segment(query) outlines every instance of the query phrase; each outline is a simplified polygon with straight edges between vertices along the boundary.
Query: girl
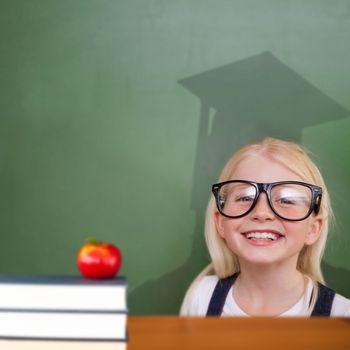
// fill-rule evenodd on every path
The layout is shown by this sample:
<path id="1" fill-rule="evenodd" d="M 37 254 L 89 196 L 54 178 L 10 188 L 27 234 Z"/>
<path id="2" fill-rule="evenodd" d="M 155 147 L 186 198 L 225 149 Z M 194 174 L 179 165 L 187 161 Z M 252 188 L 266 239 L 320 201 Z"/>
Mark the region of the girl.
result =
<path id="1" fill-rule="evenodd" d="M 350 300 L 325 287 L 320 265 L 326 242 L 329 222 L 332 216 L 328 193 L 322 177 L 318 169 L 301 147 L 295 143 L 268 138 L 259 143 L 247 145 L 238 151 L 228 162 L 223 170 L 218 183 L 212 186 L 213 195 L 209 202 L 206 215 L 205 236 L 212 262 L 195 280 L 187 292 L 181 308 L 181 315 L 266 316 L 350 316 Z"/>

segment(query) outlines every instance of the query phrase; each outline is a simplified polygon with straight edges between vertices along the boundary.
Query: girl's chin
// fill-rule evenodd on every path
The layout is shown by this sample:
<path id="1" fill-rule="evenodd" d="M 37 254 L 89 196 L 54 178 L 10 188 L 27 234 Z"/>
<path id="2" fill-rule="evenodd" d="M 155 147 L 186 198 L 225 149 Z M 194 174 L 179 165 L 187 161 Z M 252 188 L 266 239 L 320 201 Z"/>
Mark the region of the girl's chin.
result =
<path id="1" fill-rule="evenodd" d="M 253 270 L 265 272 L 270 271 L 271 268 L 279 266 L 281 262 L 281 258 L 277 258 L 262 256 L 257 256 L 253 258 L 246 257 L 242 257 L 240 260 L 241 267 L 243 268 L 243 266 L 247 269 L 253 269 Z"/>

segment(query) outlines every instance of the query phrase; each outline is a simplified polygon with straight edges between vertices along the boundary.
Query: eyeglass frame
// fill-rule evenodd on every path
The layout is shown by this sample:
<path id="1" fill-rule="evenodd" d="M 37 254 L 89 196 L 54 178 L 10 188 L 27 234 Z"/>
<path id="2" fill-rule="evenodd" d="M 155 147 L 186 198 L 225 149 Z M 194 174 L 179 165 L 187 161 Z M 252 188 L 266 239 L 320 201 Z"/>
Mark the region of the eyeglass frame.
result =
<path id="1" fill-rule="evenodd" d="M 254 209 L 259 198 L 261 193 L 263 192 L 266 194 L 268 203 L 270 208 L 275 215 L 284 220 L 291 221 L 302 221 L 309 217 L 313 211 L 317 215 L 320 209 L 322 196 L 322 188 L 318 186 L 303 182 L 299 181 L 284 181 L 268 183 L 259 183 L 251 181 L 245 180 L 229 180 L 223 182 L 212 184 L 212 192 L 214 196 L 217 208 L 220 214 L 228 218 L 240 218 L 247 215 Z M 284 184 L 293 184 L 302 185 L 309 188 L 312 194 L 311 200 L 310 207 L 307 213 L 303 218 L 299 219 L 289 219 L 282 216 L 276 212 L 271 203 L 271 192 L 272 188 L 278 185 L 282 185 Z M 246 183 L 251 185 L 255 187 L 256 193 L 255 198 L 249 210 L 243 214 L 236 216 L 230 216 L 223 213 L 220 207 L 219 200 L 219 191 L 221 187 L 230 183 Z"/>

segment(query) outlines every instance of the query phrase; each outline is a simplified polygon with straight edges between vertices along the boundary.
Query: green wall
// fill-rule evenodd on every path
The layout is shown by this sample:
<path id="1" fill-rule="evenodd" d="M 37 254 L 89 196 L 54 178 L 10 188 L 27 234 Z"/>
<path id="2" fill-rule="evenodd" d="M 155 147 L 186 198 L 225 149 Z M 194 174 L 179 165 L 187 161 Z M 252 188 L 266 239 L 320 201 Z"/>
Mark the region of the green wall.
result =
<path id="1" fill-rule="evenodd" d="M 208 261 L 202 234 L 204 210 L 210 194 L 210 184 L 215 181 L 227 157 L 242 144 L 269 135 L 295 140 L 309 147 L 322 170 L 330 189 L 337 219 L 323 263 L 327 281 L 340 292 L 350 297 L 350 246 L 348 204 L 350 169 L 349 149 L 350 145 L 350 43 L 350 1 L 216 0 L 156 1 L 78 0 L 0 0 L 0 230 L 2 243 L 0 247 L 0 273 L 57 274 L 77 274 L 75 263 L 76 253 L 87 236 L 116 243 L 122 249 L 124 261 L 121 273 L 128 277 L 131 314 L 176 313 L 188 284 Z"/>

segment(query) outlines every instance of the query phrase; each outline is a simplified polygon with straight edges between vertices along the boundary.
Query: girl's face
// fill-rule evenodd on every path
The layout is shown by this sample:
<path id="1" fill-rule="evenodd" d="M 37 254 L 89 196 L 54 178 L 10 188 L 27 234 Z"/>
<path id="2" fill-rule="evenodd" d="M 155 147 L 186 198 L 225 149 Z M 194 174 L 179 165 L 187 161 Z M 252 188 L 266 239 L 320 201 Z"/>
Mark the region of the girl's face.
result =
<path id="1" fill-rule="evenodd" d="M 261 193 L 254 209 L 245 216 L 241 218 L 226 218 L 216 211 L 214 217 L 218 233 L 226 242 L 228 246 L 238 257 L 240 263 L 268 264 L 279 263 L 288 261 L 296 266 L 298 256 L 304 245 L 311 245 L 318 239 L 323 222 L 323 218 L 319 215 L 312 214 L 306 219 L 302 221 L 287 221 L 280 218 L 273 213 L 269 206 L 265 192 Z M 267 183 L 292 180 L 297 181 L 304 181 L 299 176 L 281 164 L 262 156 L 251 156 L 242 161 L 232 176 L 232 179 L 248 180 L 260 183 Z M 267 238 L 265 233 L 269 233 L 279 238 L 275 240 Z"/>

